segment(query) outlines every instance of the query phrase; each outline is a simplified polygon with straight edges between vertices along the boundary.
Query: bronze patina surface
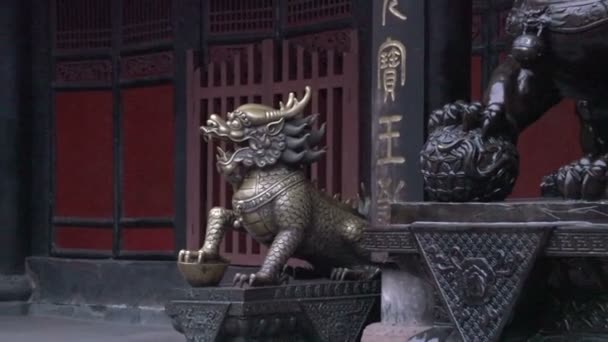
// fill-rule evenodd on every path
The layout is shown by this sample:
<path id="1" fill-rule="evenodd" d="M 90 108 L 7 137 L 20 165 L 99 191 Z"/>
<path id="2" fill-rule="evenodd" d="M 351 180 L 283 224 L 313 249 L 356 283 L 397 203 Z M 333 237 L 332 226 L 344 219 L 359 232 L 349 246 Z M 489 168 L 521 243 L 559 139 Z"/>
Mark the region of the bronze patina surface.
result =
<path id="1" fill-rule="evenodd" d="M 303 116 L 303 110 L 310 100 L 311 92 L 307 86 L 304 97 L 300 100 L 290 93 L 288 101 L 277 109 L 259 104 L 246 104 L 227 114 L 226 119 L 214 114 L 201 129 L 206 138 L 217 138 L 227 140 L 238 145 L 236 151 L 224 151 L 218 147 L 217 164 L 218 170 L 234 186 L 233 209 L 214 208 L 209 211 L 204 245 L 199 251 L 183 252 L 186 261 L 205 263 L 220 260 L 219 245 L 227 228 L 244 228 L 253 238 L 269 247 L 269 251 L 259 271 L 253 274 L 237 274 L 234 280 L 235 284 L 257 286 L 278 284 L 287 279 L 286 263 L 290 257 L 297 257 L 307 261 L 314 267 L 314 274 L 339 280 L 350 279 L 368 279 L 377 275 L 379 270 L 371 265 L 369 252 L 361 247 L 363 232 L 368 224 L 351 203 L 341 202 L 317 189 L 304 176 L 303 167 L 320 159 L 324 154 L 324 149 L 318 147 L 324 135 L 324 124 L 318 130 L 313 127 L 317 116 Z"/>
<path id="2" fill-rule="evenodd" d="M 496 145 L 487 139 L 498 139 L 508 143 L 515 144 L 519 135 L 565 97 L 577 100 L 577 110 L 581 125 L 580 143 L 585 156 L 561 168 L 543 178 L 541 188 L 544 195 L 577 199 L 596 200 L 608 197 L 607 185 L 608 159 L 608 70 L 603 66 L 608 54 L 608 0 L 518 0 L 507 19 L 507 29 L 514 37 L 510 54 L 494 72 L 485 93 L 480 110 L 473 110 L 463 107 L 456 111 L 447 106 L 431 115 L 431 126 L 436 118 L 454 119 L 446 133 L 431 135 L 422 155 L 422 167 L 427 183 L 427 191 L 432 197 L 442 201 L 465 201 L 478 200 L 490 197 L 477 194 L 472 189 L 450 193 L 451 188 L 466 167 L 467 162 L 478 159 L 480 153 L 494 152 L 493 159 L 485 159 L 492 168 L 490 175 L 480 182 L 475 177 L 481 173 L 474 169 L 466 175 L 466 182 L 460 182 L 461 186 L 469 187 L 473 184 L 502 195 L 491 199 L 503 199 L 510 191 L 513 177 L 504 177 L 504 173 L 513 174 L 512 162 L 504 164 Z M 467 149 L 461 149 L 456 153 L 439 154 L 432 148 L 441 142 L 441 146 L 472 145 Z M 472 137 L 453 134 L 454 130 L 468 131 L 477 129 Z M 437 196 L 448 191 L 448 196 Z M 446 125 L 445 119 L 441 124 Z"/>

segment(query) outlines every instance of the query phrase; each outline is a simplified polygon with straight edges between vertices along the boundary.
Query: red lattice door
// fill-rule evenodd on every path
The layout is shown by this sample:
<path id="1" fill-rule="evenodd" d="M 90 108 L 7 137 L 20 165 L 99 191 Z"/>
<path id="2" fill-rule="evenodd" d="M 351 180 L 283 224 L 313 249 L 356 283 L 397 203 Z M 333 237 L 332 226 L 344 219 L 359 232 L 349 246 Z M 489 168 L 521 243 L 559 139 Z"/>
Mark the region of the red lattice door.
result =
<path id="1" fill-rule="evenodd" d="M 204 235 L 204 224 L 208 210 L 214 206 L 230 206 L 232 190 L 216 171 L 214 158 L 217 142 L 202 142 L 198 127 L 205 122 L 211 113 L 223 115 L 242 104 L 252 102 L 271 104 L 275 106 L 292 91 L 302 96 L 304 87 L 308 85 L 313 88 L 313 97 L 306 114 L 319 113 L 321 122 L 327 122 L 326 144 L 328 148 L 326 157 L 309 169 L 310 178 L 329 193 L 340 193 L 345 197 L 354 197 L 358 188 L 359 176 L 358 48 L 357 33 L 353 30 L 339 30 L 290 38 L 280 43 L 270 40 L 247 44 L 214 46 L 209 47 L 209 63 L 201 67 L 195 67 L 193 52 L 189 57 L 188 83 L 189 91 L 188 164 L 188 248 L 198 248 Z M 222 243 L 222 253 L 236 265 L 257 265 L 265 254 L 265 249 L 243 232 L 229 232 Z"/>

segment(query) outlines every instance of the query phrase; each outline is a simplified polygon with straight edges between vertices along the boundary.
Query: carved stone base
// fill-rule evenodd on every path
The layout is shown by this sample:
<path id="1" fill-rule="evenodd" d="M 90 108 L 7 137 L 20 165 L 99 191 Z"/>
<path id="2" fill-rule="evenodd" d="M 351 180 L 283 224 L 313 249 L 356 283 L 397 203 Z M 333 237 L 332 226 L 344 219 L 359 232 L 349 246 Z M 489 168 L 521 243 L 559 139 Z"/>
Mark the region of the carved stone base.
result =
<path id="1" fill-rule="evenodd" d="M 361 341 L 364 342 L 400 342 L 407 341 L 411 338 L 429 329 L 429 327 L 411 327 L 382 323 L 375 323 L 366 327 L 363 333 Z"/>
<path id="2" fill-rule="evenodd" d="M 195 288 L 179 291 L 175 300 L 166 305 L 167 314 L 172 318 L 175 329 L 184 334 L 187 342 L 238 341 L 249 340 L 272 341 L 325 341 L 330 342 L 349 341 L 357 341 L 367 323 L 379 320 L 378 313 L 380 286 L 380 281 L 356 282 L 343 282 L 313 281 L 275 287 L 247 288 L 220 287 L 214 288 Z"/>
<path id="3" fill-rule="evenodd" d="M 391 317 L 412 317 L 420 312 L 419 307 L 433 307 L 433 319 L 416 320 L 416 324 L 396 322 L 401 327 L 433 326 L 433 328 L 411 337 L 409 342 L 450 342 L 454 340 L 485 342 L 561 342 L 578 341 L 591 342 L 608 341 L 608 223 L 608 202 L 529 201 L 525 202 L 485 203 L 402 203 L 392 206 L 392 228 L 367 230 L 364 245 L 375 253 L 377 261 L 397 266 L 399 272 L 420 278 L 432 284 L 437 294 L 436 298 L 427 299 L 415 307 L 405 305 L 412 302 L 409 297 L 404 296 L 385 301 L 384 297 L 394 292 L 384 280 L 390 273 L 383 273 L 383 302 L 391 303 L 390 315 L 383 315 L 382 324 L 390 324 Z M 447 337 L 435 336 L 438 327 L 453 325 L 452 332 Z M 415 259 L 429 272 L 425 275 L 416 270 Z M 399 315 L 392 313 L 394 307 Z"/>

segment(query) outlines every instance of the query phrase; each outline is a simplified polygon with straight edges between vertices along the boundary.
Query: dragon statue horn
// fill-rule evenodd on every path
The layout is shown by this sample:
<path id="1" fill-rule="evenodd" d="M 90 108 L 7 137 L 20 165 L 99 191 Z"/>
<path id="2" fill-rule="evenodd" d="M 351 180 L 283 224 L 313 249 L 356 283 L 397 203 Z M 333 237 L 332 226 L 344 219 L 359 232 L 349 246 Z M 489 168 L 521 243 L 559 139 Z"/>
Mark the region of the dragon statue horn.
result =
<path id="1" fill-rule="evenodd" d="M 280 109 L 266 113 L 266 119 L 269 121 L 275 121 L 279 119 L 290 119 L 301 113 L 308 104 L 310 100 L 311 96 L 311 90 L 309 86 L 305 86 L 305 95 L 299 100 L 296 98 L 294 93 L 290 93 L 287 103 L 284 105 L 281 104 Z"/>

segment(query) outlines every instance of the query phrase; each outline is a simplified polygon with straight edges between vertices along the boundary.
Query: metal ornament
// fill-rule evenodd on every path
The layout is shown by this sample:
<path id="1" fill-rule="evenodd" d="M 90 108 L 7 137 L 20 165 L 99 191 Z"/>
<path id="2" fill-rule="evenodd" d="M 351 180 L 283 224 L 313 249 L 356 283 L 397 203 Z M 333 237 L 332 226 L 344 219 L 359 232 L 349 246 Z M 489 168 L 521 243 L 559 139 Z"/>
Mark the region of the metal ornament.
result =
<path id="1" fill-rule="evenodd" d="M 238 145 L 235 151 L 224 151 L 218 147 L 217 164 L 218 170 L 234 186 L 233 209 L 214 208 L 209 211 L 205 241 L 200 251 L 182 252 L 196 257 L 187 261 L 201 264 L 221 261 L 219 249 L 225 230 L 235 227 L 243 227 L 254 239 L 270 247 L 269 251 L 259 271 L 253 274 L 236 274 L 234 284 L 255 286 L 276 285 L 285 282 L 289 276 L 284 270 L 287 261 L 292 257 L 298 257 L 309 262 L 315 268 L 310 273 L 336 280 L 353 280 L 370 279 L 378 276 L 380 270 L 371 264 L 370 253 L 361 246 L 363 233 L 368 224 L 360 211 L 367 206 L 362 201 L 342 202 L 317 189 L 304 176 L 303 167 L 320 159 L 326 150 L 318 147 L 323 139 L 325 124 L 318 129 L 313 128 L 318 115 L 304 116 L 303 112 L 311 98 L 311 89 L 306 87 L 304 96 L 299 100 L 292 92 L 286 103 L 275 109 L 259 104 L 246 104 L 227 114 L 225 119 L 215 114 L 211 115 L 206 126 L 200 128 L 205 137 L 227 140 Z"/>
<path id="2" fill-rule="evenodd" d="M 436 201 L 502 200 L 511 192 L 518 161 L 513 157 L 506 159 L 506 164 L 496 155 L 490 171 L 483 174 L 484 178 L 476 178 L 480 168 L 469 162 L 482 152 L 509 150 L 508 143 L 515 144 L 519 135 L 563 99 L 571 98 L 577 101 L 577 110 L 581 125 L 580 143 L 584 157 L 565 165 L 543 178 L 540 189 L 545 197 L 562 197 L 570 199 L 598 200 L 608 198 L 608 103 L 605 95 L 608 90 L 608 74 L 602 66 L 604 56 L 608 55 L 608 0 L 521 0 L 516 2 L 507 19 L 506 29 L 514 38 L 510 54 L 494 71 L 485 92 L 483 103 L 469 105 L 476 110 L 464 110 L 465 114 L 454 116 L 455 120 L 441 123 L 442 128 L 433 129 L 434 118 L 452 119 L 449 108 L 445 107 L 431 114 L 429 142 L 424 146 L 422 167 L 426 180 L 426 193 Z M 448 148 L 442 150 L 441 146 L 449 147 L 463 145 L 462 152 L 450 153 Z M 470 195 L 476 187 L 484 193 Z M 457 191 L 453 194 L 450 187 L 456 187 Z M 467 176 L 466 169 L 473 171 Z"/>

